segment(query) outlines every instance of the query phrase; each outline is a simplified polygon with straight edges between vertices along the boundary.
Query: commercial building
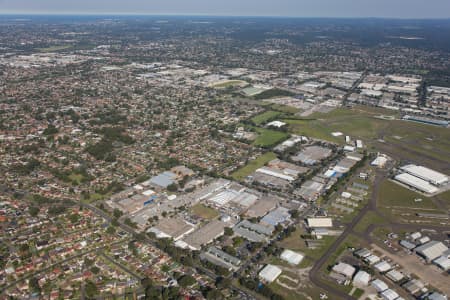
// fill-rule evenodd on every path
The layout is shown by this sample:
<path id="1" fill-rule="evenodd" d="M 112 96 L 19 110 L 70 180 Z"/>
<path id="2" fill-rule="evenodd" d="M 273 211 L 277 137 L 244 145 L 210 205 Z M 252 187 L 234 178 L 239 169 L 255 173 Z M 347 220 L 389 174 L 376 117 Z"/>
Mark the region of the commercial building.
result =
<path id="1" fill-rule="evenodd" d="M 369 250 L 365 248 L 361 248 L 361 249 L 356 250 L 354 253 L 355 256 L 359 258 L 365 258 L 371 255 L 371 254 L 370 250 Z"/>
<path id="2" fill-rule="evenodd" d="M 400 240 L 399 244 L 403 247 L 408 250 L 413 250 L 416 246 L 416 245 L 406 240 Z"/>
<path id="3" fill-rule="evenodd" d="M 396 270 L 392 270 L 388 272 L 385 275 L 387 278 L 396 283 L 399 282 L 405 278 L 405 276 L 400 272 Z"/>
<path id="4" fill-rule="evenodd" d="M 364 271 L 361 270 L 357 272 L 353 279 L 353 284 L 356 286 L 360 286 L 360 287 L 364 286 L 368 286 L 369 283 L 371 278 L 370 274 Z"/>
<path id="5" fill-rule="evenodd" d="M 287 262 L 292 265 L 298 265 L 304 259 L 304 255 L 293 251 L 288 249 L 285 249 L 280 256 L 281 259 Z"/>
<path id="6" fill-rule="evenodd" d="M 424 258 L 429 262 L 430 262 L 437 258 L 441 256 L 447 251 L 449 250 L 442 242 L 436 241 L 431 241 L 414 249 L 416 253 Z"/>
<path id="7" fill-rule="evenodd" d="M 392 266 L 388 263 L 386 261 L 382 261 L 378 263 L 377 263 L 373 266 L 378 272 L 383 273 L 388 271 L 392 269 Z"/>
<path id="8" fill-rule="evenodd" d="M 258 224 L 252 223 L 247 220 L 243 220 L 243 221 L 237 224 L 233 229 L 236 234 L 245 238 L 250 241 L 255 242 L 260 242 L 267 241 L 268 237 L 272 235 L 274 228 L 271 226 L 265 226 Z"/>
<path id="9" fill-rule="evenodd" d="M 194 225 L 190 224 L 183 220 L 178 218 L 166 218 L 159 221 L 157 225 L 149 229 L 148 232 L 152 232 L 156 234 L 157 238 L 171 238 L 176 241 L 193 232 L 195 229 Z"/>
<path id="10" fill-rule="evenodd" d="M 381 258 L 379 256 L 372 254 L 368 256 L 363 260 L 370 265 L 372 265 L 377 263 L 381 261 Z"/>
<path id="11" fill-rule="evenodd" d="M 306 165 L 313 165 L 328 157 L 332 154 L 332 150 L 331 149 L 319 146 L 310 146 L 306 147 L 300 152 L 296 155 L 291 157 L 292 161 L 300 162 Z"/>
<path id="12" fill-rule="evenodd" d="M 380 293 L 380 297 L 381 296 L 383 300 L 393 300 L 398 299 L 399 295 L 398 293 L 391 289 L 388 289 Z"/>
<path id="13" fill-rule="evenodd" d="M 201 259 L 206 260 L 212 263 L 213 264 L 220 266 L 231 271 L 231 270 L 235 271 L 238 270 L 241 263 L 241 260 L 221 250 L 216 247 L 209 247 L 207 251 L 201 253 L 200 256 Z"/>
<path id="14" fill-rule="evenodd" d="M 352 278 L 356 270 L 354 267 L 346 263 L 340 262 L 339 263 L 333 266 L 332 269 L 333 272 L 340 274 L 346 277 L 347 279 Z"/>
<path id="15" fill-rule="evenodd" d="M 227 225 L 225 223 L 217 220 L 210 222 L 197 230 L 186 236 L 182 241 L 186 243 L 190 249 L 195 250 L 200 250 L 202 246 L 211 243 L 215 239 L 223 235 L 224 233 L 224 229 Z"/>
<path id="16" fill-rule="evenodd" d="M 261 173 L 285 180 L 286 180 L 289 182 L 291 182 L 295 180 L 295 177 L 291 175 L 284 174 L 282 171 L 272 168 L 267 167 L 263 167 L 258 169 L 255 171 Z"/>
<path id="17" fill-rule="evenodd" d="M 312 202 L 313 201 L 317 200 L 325 186 L 324 184 L 316 181 L 310 180 L 308 180 L 302 184 L 301 188 L 294 191 L 295 194 L 299 196 L 306 201 Z"/>
<path id="18" fill-rule="evenodd" d="M 413 295 L 418 293 L 425 287 L 424 283 L 419 280 L 415 279 L 413 279 L 402 285 L 404 286 L 401 286 L 411 294 Z"/>
<path id="19" fill-rule="evenodd" d="M 430 300 L 448 300 L 447 296 L 441 294 L 437 292 L 433 292 L 429 294 L 423 299 Z"/>
<path id="20" fill-rule="evenodd" d="M 265 216 L 261 219 L 260 223 L 263 225 L 274 226 L 278 225 L 278 224 L 287 222 L 290 218 L 290 214 L 288 209 L 283 207 L 279 207 L 274 210 L 270 212 Z"/>
<path id="21" fill-rule="evenodd" d="M 439 257 L 433 261 L 433 265 L 434 264 L 443 270 L 446 271 L 450 270 L 450 253 L 447 252 L 450 252 L 450 251 L 447 251 L 445 252 L 449 254 L 445 254 Z"/>
<path id="22" fill-rule="evenodd" d="M 274 209 L 277 206 L 278 202 L 275 198 L 271 197 L 264 196 L 256 202 L 256 203 L 249 207 L 246 213 L 247 216 L 252 218 L 255 217 L 261 217 L 265 215 L 270 211 Z"/>
<path id="23" fill-rule="evenodd" d="M 306 221 L 308 227 L 311 228 L 329 228 L 333 227 L 333 223 L 331 218 L 319 217 L 315 218 L 308 218 Z"/>
<path id="24" fill-rule="evenodd" d="M 375 167 L 383 168 L 386 164 L 388 160 L 388 158 L 384 155 L 378 155 L 371 163 L 372 166 L 377 166 Z"/>
<path id="25" fill-rule="evenodd" d="M 381 280 L 379 279 L 375 279 L 375 280 L 371 282 L 371 286 L 373 287 L 380 293 L 388 289 L 389 288 L 387 284 Z"/>
<path id="26" fill-rule="evenodd" d="M 259 278 L 263 281 L 267 283 L 271 283 L 271 282 L 275 281 L 282 272 L 282 270 L 276 266 L 268 264 L 261 270 L 259 274 Z"/>
<path id="27" fill-rule="evenodd" d="M 150 184 L 156 187 L 162 188 L 166 188 L 170 185 L 174 183 L 177 176 L 175 173 L 168 171 L 167 171 L 151 178 L 150 180 Z"/>

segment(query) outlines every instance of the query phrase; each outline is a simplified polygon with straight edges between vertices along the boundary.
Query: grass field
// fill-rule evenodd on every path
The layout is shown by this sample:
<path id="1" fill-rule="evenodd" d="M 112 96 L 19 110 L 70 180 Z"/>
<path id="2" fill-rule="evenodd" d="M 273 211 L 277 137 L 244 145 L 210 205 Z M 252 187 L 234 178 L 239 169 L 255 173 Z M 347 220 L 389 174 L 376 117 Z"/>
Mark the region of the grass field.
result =
<path id="1" fill-rule="evenodd" d="M 322 242 L 322 246 L 316 249 L 311 249 L 307 248 L 305 241 L 300 236 L 307 233 L 300 228 L 298 226 L 295 231 L 291 235 L 291 236 L 281 241 L 279 244 L 283 248 L 304 253 L 307 256 L 313 259 L 317 259 L 321 257 L 336 238 L 332 236 L 327 236 L 323 237 Z"/>
<path id="2" fill-rule="evenodd" d="M 81 174 L 72 173 L 68 176 L 70 180 L 78 185 L 81 183 L 84 178 L 85 177 Z"/>
<path id="3" fill-rule="evenodd" d="M 332 130 L 325 124 L 321 122 L 314 120 L 313 121 L 309 120 L 296 120 L 286 119 L 282 121 L 285 122 L 289 125 L 289 131 L 294 134 L 302 135 L 319 139 L 327 140 L 333 142 L 340 143 L 344 143 L 344 139 L 339 139 L 331 135 Z"/>
<path id="4" fill-rule="evenodd" d="M 262 92 L 254 96 L 253 98 L 257 100 L 267 99 L 276 97 L 287 96 L 292 96 L 295 94 L 289 91 L 276 88 L 274 88 Z"/>
<path id="5" fill-rule="evenodd" d="M 254 117 L 251 120 L 254 124 L 258 126 L 267 122 L 281 115 L 281 112 L 275 111 L 267 111 Z"/>
<path id="6" fill-rule="evenodd" d="M 272 104 L 270 106 L 272 110 L 278 111 L 289 114 L 294 114 L 300 111 L 300 109 L 290 106 L 279 104 Z"/>
<path id="7" fill-rule="evenodd" d="M 436 209 L 435 205 L 430 199 L 423 196 L 422 195 L 410 190 L 391 181 L 386 180 L 381 184 L 377 201 L 377 205 L 384 207 L 394 207 L 415 208 L 432 209 Z M 416 202 L 415 199 L 423 199 L 419 202 Z"/>
<path id="8" fill-rule="evenodd" d="M 226 81 L 218 83 L 212 85 L 212 87 L 217 88 L 226 88 L 239 85 L 240 86 L 242 86 L 248 84 L 246 81 L 238 80 L 229 80 L 227 81 Z"/>
<path id="9" fill-rule="evenodd" d="M 386 222 L 386 219 L 372 211 L 368 211 L 370 212 L 366 213 L 359 223 L 354 227 L 354 231 L 359 233 L 363 233 L 371 224 L 382 224 Z"/>
<path id="10" fill-rule="evenodd" d="M 252 173 L 257 169 L 263 166 L 268 162 L 276 158 L 276 155 L 272 152 L 268 152 L 251 161 L 246 165 L 233 173 L 232 176 L 235 180 L 241 180 L 243 179 Z"/>
<path id="11" fill-rule="evenodd" d="M 289 137 L 289 134 L 283 132 L 272 130 L 261 128 L 256 128 L 256 130 L 258 134 L 258 136 L 253 143 L 253 145 L 261 147 L 269 147 L 274 146 L 279 143 L 283 141 Z"/>
<path id="12" fill-rule="evenodd" d="M 216 218 L 219 214 L 217 211 L 202 204 L 197 204 L 191 208 L 193 214 L 201 218 L 206 219 L 212 219 Z"/>
<path id="13" fill-rule="evenodd" d="M 53 52 L 65 50 L 69 49 L 73 47 L 72 45 L 62 45 L 58 46 L 53 46 L 45 48 L 37 48 L 38 51 L 46 53 L 51 52 Z"/>
<path id="14" fill-rule="evenodd" d="M 289 125 L 289 131 L 294 134 L 300 134 L 316 138 L 323 139 L 344 144 L 344 137 L 333 137 L 331 133 L 337 131 L 343 132 L 346 135 L 350 135 L 353 139 L 358 138 L 363 140 L 370 148 L 374 147 L 389 154 L 419 163 L 423 162 L 444 172 L 450 171 L 450 130 L 440 127 L 399 120 L 387 120 L 379 118 L 380 115 L 398 117 L 394 111 L 378 108 L 374 108 L 362 106 L 357 106 L 351 109 L 345 108 L 337 109 L 329 113 L 316 113 L 308 117 L 308 119 L 284 119 Z M 384 144 L 378 140 L 385 140 Z"/>

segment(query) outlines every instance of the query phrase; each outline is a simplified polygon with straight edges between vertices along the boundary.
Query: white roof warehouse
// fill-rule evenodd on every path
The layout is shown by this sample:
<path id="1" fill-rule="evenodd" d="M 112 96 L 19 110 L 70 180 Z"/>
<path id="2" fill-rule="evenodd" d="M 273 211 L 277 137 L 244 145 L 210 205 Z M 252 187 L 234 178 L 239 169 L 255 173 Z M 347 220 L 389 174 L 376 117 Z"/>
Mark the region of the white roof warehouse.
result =
<path id="1" fill-rule="evenodd" d="M 414 176 L 407 173 L 403 173 L 396 176 L 395 175 L 395 180 L 396 180 L 402 183 L 417 189 L 425 193 L 431 194 L 437 192 L 439 188 L 437 188 L 426 181 Z"/>
<path id="2" fill-rule="evenodd" d="M 431 241 L 414 249 L 415 252 L 426 259 L 427 261 L 431 261 L 441 256 L 445 252 L 449 249 L 441 242 L 437 241 Z"/>
<path id="3" fill-rule="evenodd" d="M 401 167 L 401 171 L 402 170 L 407 173 L 426 181 L 431 183 L 431 184 L 439 186 L 445 184 L 449 182 L 449 178 L 445 175 L 443 174 L 422 166 L 412 165 L 413 164 L 409 165 L 408 165 Z"/>

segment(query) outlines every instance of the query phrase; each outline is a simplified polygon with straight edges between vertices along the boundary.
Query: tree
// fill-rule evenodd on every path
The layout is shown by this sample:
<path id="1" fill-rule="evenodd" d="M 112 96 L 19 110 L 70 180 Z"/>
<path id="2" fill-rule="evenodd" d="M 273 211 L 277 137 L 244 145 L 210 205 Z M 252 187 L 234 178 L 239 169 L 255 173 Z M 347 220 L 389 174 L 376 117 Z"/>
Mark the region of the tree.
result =
<path id="1" fill-rule="evenodd" d="M 218 289 L 225 289 L 230 287 L 231 285 L 231 280 L 232 279 L 220 276 L 216 278 L 216 280 L 215 284 Z"/>
<path id="2" fill-rule="evenodd" d="M 36 217 L 40 210 L 38 207 L 32 206 L 29 209 L 29 213 L 32 217 Z"/>
<path id="3" fill-rule="evenodd" d="M 211 300 L 209 299 L 213 300 L 220 299 L 224 299 L 223 295 L 220 291 L 215 289 L 212 289 L 208 291 L 206 295 L 206 299 Z"/>
<path id="4" fill-rule="evenodd" d="M 75 213 L 73 215 L 72 213 L 69 217 L 70 222 L 73 223 L 77 223 L 79 219 L 79 215 Z"/>
<path id="5" fill-rule="evenodd" d="M 113 219 L 112 218 L 111 225 L 115 227 L 119 226 L 119 223 L 117 219 Z"/>
<path id="6" fill-rule="evenodd" d="M 225 227 L 224 232 L 225 235 L 228 236 L 232 236 L 234 233 L 233 229 L 230 227 Z"/>
<path id="7" fill-rule="evenodd" d="M 289 213 L 290 213 L 292 218 L 294 219 L 298 218 L 299 214 L 298 210 L 290 210 Z"/>
<path id="8" fill-rule="evenodd" d="M 43 132 L 43 134 L 49 136 L 49 135 L 53 135 L 59 132 L 58 131 L 58 130 L 54 125 L 50 124 Z"/>
<path id="9" fill-rule="evenodd" d="M 34 277 L 33 277 L 29 279 L 29 288 L 32 293 L 35 293 L 40 294 L 41 292 L 41 288 L 39 284 L 38 279 Z"/>
<path id="10" fill-rule="evenodd" d="M 178 187 L 176 183 L 174 183 L 170 184 L 168 187 L 167 185 L 167 190 L 171 192 L 176 192 L 178 189 Z"/>
<path id="11" fill-rule="evenodd" d="M 196 282 L 194 278 L 190 275 L 183 275 L 178 281 L 179 285 L 183 287 L 186 287 L 191 286 Z"/>
<path id="12" fill-rule="evenodd" d="M 113 214 L 114 218 L 118 219 L 119 218 L 123 215 L 123 212 L 120 210 L 116 208 L 115 208 L 113 212 Z"/>
<path id="13" fill-rule="evenodd" d="M 90 298 L 95 298 L 98 294 L 98 289 L 94 282 L 93 282 L 89 280 L 85 282 L 85 288 L 86 296 Z"/>

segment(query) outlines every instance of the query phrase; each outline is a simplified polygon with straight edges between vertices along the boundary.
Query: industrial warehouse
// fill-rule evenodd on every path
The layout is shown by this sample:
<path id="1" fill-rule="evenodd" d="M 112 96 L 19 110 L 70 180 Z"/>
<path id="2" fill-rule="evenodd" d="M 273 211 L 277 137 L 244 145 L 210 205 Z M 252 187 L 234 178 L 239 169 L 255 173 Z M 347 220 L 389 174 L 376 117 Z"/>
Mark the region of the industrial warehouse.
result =
<path id="1" fill-rule="evenodd" d="M 409 187 L 429 195 L 439 193 L 449 189 L 449 177 L 443 174 L 425 167 L 411 164 L 399 168 L 400 172 L 394 178 L 396 181 Z"/>

